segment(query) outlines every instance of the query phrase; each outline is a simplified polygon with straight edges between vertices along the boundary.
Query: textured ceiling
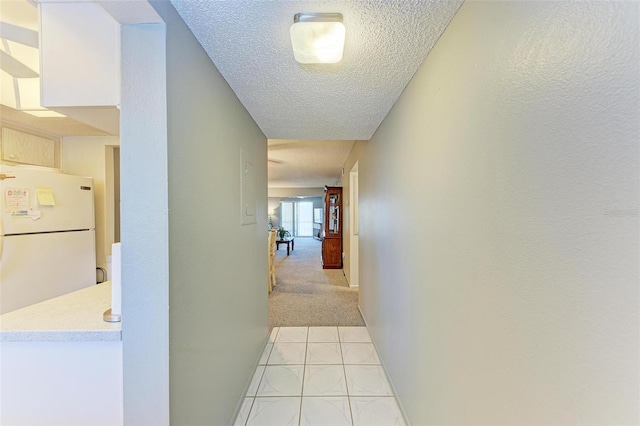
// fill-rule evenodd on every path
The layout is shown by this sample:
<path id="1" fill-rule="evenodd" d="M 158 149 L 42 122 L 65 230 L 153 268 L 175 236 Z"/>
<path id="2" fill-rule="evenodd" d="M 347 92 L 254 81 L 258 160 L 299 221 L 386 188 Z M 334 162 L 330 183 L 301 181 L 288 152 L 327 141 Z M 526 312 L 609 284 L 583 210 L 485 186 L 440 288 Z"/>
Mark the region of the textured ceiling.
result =
<path id="1" fill-rule="evenodd" d="M 198 0 L 172 0 L 173 4 L 246 108 L 268 138 L 291 139 L 369 140 L 460 6 L 463 0 L 367 0 L 333 1 L 248 0 L 226 1 Z M 289 32 L 295 14 L 300 12 L 341 12 L 347 30 L 343 60 L 337 65 L 301 65 L 293 57 Z"/>
<path id="2" fill-rule="evenodd" d="M 321 187 L 325 185 L 333 185 L 340 176 L 343 165 L 355 141 L 329 140 L 287 140 L 269 139 L 268 144 L 268 174 L 269 188 L 298 188 Z"/>

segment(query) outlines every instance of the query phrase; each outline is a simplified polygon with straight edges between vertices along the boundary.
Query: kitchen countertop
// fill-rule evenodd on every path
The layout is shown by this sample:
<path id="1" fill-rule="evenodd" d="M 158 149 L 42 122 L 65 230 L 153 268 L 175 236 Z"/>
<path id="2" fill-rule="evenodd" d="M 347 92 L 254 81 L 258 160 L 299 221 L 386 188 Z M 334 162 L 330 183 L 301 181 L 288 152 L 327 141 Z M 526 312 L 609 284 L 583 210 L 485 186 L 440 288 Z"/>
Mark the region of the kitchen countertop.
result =
<path id="1" fill-rule="evenodd" d="M 111 283 L 107 282 L 96 285 L 42 302 L 14 311 L 0 315 L 0 342 L 24 342 L 99 341 L 121 341 L 121 323 L 108 323 L 103 320 L 103 314 L 111 305 Z"/>

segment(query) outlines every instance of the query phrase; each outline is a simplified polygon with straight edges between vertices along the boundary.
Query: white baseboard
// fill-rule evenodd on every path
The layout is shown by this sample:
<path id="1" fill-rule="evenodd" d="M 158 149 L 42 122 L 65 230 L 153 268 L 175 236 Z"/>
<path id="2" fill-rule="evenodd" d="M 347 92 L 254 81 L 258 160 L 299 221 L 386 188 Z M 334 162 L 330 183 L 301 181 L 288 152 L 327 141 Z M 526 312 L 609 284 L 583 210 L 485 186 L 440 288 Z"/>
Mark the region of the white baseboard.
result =
<path id="1" fill-rule="evenodd" d="M 388 370 L 386 366 L 385 362 L 380 355 L 380 351 L 379 351 L 375 341 L 372 336 L 371 340 L 378 355 L 383 369 L 391 387 L 394 393 L 396 401 L 402 414 L 404 419 L 407 426 L 410 426 L 406 412 L 399 398 L 398 397 L 398 393 L 396 388 L 388 373 Z M 358 309 L 362 317 L 364 322 L 368 330 L 369 326 L 367 320 L 362 310 L 360 305 L 358 305 Z"/>
<path id="2" fill-rule="evenodd" d="M 251 375 L 243 388 L 244 390 L 240 399 L 234 411 L 232 418 L 232 422 L 234 422 L 239 414 L 243 404 L 246 397 L 253 378 L 254 373 L 257 369 L 259 365 L 262 355 L 266 346 L 269 342 L 269 338 L 271 334 L 272 329 L 269 329 L 263 345 L 257 360 L 256 361 Z"/>

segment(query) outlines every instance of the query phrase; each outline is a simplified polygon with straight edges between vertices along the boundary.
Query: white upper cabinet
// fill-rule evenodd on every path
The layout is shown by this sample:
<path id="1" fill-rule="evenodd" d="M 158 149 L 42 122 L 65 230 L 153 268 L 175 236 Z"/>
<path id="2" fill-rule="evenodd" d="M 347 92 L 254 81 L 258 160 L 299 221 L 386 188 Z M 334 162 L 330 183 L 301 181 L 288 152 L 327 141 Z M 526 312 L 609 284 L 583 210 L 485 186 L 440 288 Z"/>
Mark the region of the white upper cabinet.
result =
<path id="1" fill-rule="evenodd" d="M 41 77 L 41 105 L 48 108 L 63 107 L 96 106 L 117 106 L 120 102 L 119 71 L 120 65 L 120 25 L 112 16 L 99 5 L 91 2 L 81 3 L 51 3 L 41 2 L 40 7 L 40 55 Z"/>

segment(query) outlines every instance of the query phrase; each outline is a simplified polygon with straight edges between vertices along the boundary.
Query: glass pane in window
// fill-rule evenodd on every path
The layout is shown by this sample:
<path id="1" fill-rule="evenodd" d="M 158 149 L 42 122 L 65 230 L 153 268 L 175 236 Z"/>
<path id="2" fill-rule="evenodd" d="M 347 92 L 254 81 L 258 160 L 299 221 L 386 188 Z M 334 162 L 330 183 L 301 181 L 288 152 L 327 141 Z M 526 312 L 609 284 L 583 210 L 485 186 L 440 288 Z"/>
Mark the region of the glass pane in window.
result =
<path id="1" fill-rule="evenodd" d="M 293 225 L 293 202 L 281 202 L 281 213 L 282 217 L 281 221 L 281 225 L 285 230 L 289 231 L 292 235 L 294 234 Z"/>
<path id="2" fill-rule="evenodd" d="M 305 237 L 311 237 L 313 234 L 313 202 L 297 202 L 296 205 L 296 236 Z"/>

